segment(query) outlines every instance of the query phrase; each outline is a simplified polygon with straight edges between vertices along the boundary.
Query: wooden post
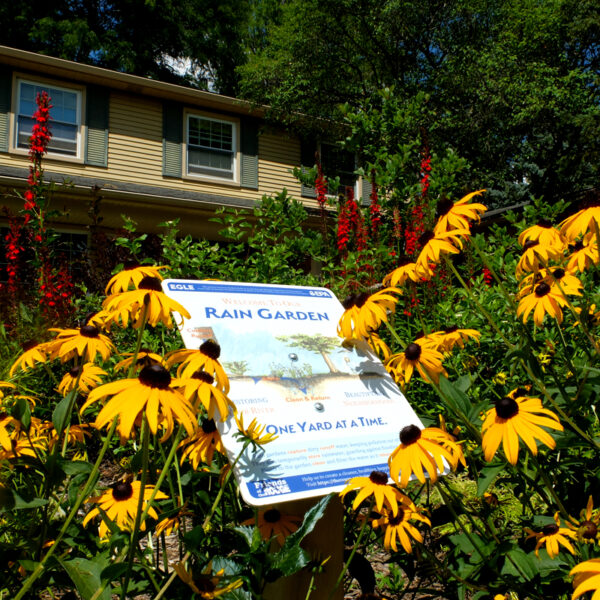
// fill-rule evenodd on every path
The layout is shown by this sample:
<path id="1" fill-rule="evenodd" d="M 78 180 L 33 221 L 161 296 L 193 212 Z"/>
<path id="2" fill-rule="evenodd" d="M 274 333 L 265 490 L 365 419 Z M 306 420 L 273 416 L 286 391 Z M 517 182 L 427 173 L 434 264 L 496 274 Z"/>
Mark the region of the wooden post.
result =
<path id="1" fill-rule="evenodd" d="M 322 573 L 315 576 L 314 589 L 310 596 L 310 600 L 328 600 L 343 567 L 343 508 L 339 496 L 334 496 L 329 502 L 323 517 L 319 520 L 311 533 L 306 536 L 301 545 L 306 550 L 314 557 L 323 560 L 329 556 L 331 557 L 325 565 Z M 305 600 L 311 579 L 311 573 L 302 569 L 300 572 L 290 576 L 281 578 L 272 584 L 267 585 L 264 592 L 264 600 Z M 273 507 L 287 514 L 302 516 L 320 500 L 312 498 L 277 504 Z M 332 596 L 332 600 L 342 600 L 344 596 L 343 582 Z"/>

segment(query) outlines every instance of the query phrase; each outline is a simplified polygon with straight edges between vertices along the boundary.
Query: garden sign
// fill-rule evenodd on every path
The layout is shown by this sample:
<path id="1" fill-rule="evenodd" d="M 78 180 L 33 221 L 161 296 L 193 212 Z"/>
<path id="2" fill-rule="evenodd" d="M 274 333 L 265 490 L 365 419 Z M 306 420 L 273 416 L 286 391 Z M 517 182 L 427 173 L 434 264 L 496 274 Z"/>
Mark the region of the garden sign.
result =
<path id="1" fill-rule="evenodd" d="M 181 333 L 187 349 L 196 349 L 207 339 L 215 339 L 221 346 L 220 360 L 229 376 L 231 387 L 229 395 L 247 425 L 255 418 L 270 433 L 278 435 L 276 440 L 259 448 L 248 447 L 237 463 L 235 471 L 244 500 L 254 507 L 339 492 L 351 477 L 367 476 L 373 471 L 389 472 L 386 459 L 399 443 L 399 431 L 408 424 L 423 426 L 406 399 L 365 342 L 347 344 L 337 334 L 337 324 L 344 309 L 332 292 L 326 288 L 172 279 L 162 282 L 165 292 L 188 309 L 192 317 L 182 325 Z M 217 424 L 230 460 L 238 456 L 243 444 L 233 436 L 237 431 L 235 420 L 231 416 L 226 422 Z"/>

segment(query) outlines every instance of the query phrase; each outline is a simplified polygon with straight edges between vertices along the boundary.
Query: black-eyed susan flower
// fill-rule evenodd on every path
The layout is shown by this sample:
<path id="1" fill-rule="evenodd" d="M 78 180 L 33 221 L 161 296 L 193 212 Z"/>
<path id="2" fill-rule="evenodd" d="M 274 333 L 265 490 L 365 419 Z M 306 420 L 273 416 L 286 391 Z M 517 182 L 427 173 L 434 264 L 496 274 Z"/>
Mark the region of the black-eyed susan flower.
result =
<path id="1" fill-rule="evenodd" d="M 9 390 L 12 393 L 16 388 L 15 384 L 8 382 L 4 381 L 0 381 L 0 400 L 4 399 L 6 394 L 5 393 L 5 389 L 8 393 Z"/>
<path id="2" fill-rule="evenodd" d="M 165 266 L 157 266 L 141 265 L 134 263 L 126 265 L 124 269 L 112 277 L 107 284 L 105 292 L 108 295 L 120 293 L 128 291 L 130 287 L 138 287 L 142 280 L 146 277 L 150 277 L 162 280 L 161 270 L 169 268 Z"/>
<path id="3" fill-rule="evenodd" d="M 271 433 L 265 433 L 266 426 L 259 424 L 255 417 L 248 426 L 244 427 L 243 417 L 243 413 L 234 412 L 234 417 L 237 425 L 238 431 L 235 435 L 256 445 L 264 445 L 277 439 L 278 435 Z"/>
<path id="4" fill-rule="evenodd" d="M 560 261 L 562 258 L 563 249 L 543 244 L 535 240 L 528 240 L 523 247 L 521 256 L 517 264 L 516 271 L 517 278 L 522 278 L 525 274 L 538 271 L 552 260 Z"/>
<path id="5" fill-rule="evenodd" d="M 139 371 L 146 366 L 153 364 L 163 364 L 163 358 L 161 355 L 157 354 L 146 348 L 141 348 L 137 354 L 135 364 L 135 371 Z M 128 357 L 115 364 L 115 371 L 126 370 L 132 365 L 134 359 L 135 353 L 126 353 L 122 355 Z"/>
<path id="6" fill-rule="evenodd" d="M 183 395 L 194 408 L 198 409 L 200 404 L 204 407 L 209 419 L 213 419 L 217 411 L 221 421 L 225 421 L 229 415 L 230 411 L 235 411 L 235 404 L 218 388 L 213 385 L 214 379 L 211 375 L 202 370 L 198 370 L 188 379 L 178 379 L 173 383 L 173 387 L 179 388 Z"/>
<path id="7" fill-rule="evenodd" d="M 598 539 L 600 519 L 600 512 L 594 509 L 592 496 L 590 494 L 586 507 L 580 513 L 580 519 L 578 520 L 571 518 L 571 522 L 567 522 L 567 527 L 576 532 L 577 538 L 581 542 L 593 544 Z"/>
<path id="8" fill-rule="evenodd" d="M 57 389 L 61 395 L 65 396 L 74 389 L 76 385 L 80 393 L 87 394 L 92 389 L 96 387 L 101 382 L 101 378 L 108 374 L 103 370 L 89 361 L 81 366 L 74 366 L 64 375 L 59 384 Z"/>
<path id="9" fill-rule="evenodd" d="M 486 206 L 480 203 L 469 203 L 473 198 L 487 191 L 483 189 L 468 194 L 454 203 L 448 199 L 442 199 L 437 204 L 436 211 L 437 221 L 434 230 L 435 235 L 457 230 L 468 230 L 472 222 L 479 222 L 483 213 L 487 210 Z"/>
<path id="10" fill-rule="evenodd" d="M 51 328 L 50 331 L 57 332 L 56 338 L 49 343 L 48 347 L 53 354 L 63 362 L 75 358 L 80 358 L 86 362 L 93 362 L 98 354 L 104 362 L 109 358 L 114 349 L 113 345 L 109 338 L 100 332 L 98 328 L 92 325 L 85 325 L 79 328 L 68 329 Z"/>
<path id="11" fill-rule="evenodd" d="M 86 424 L 78 425 L 74 424 L 69 426 L 67 430 L 65 430 L 66 439 L 66 443 L 70 445 L 85 444 L 85 436 L 90 436 L 89 426 Z M 64 443 L 64 437 L 60 436 L 54 427 L 52 426 L 48 431 L 47 439 L 49 448 L 52 449 L 56 443 Z"/>
<path id="12" fill-rule="evenodd" d="M 95 503 L 105 512 L 107 517 L 123 530 L 131 530 L 135 522 L 141 491 L 141 481 L 122 481 L 115 484 L 99 496 L 87 499 L 86 503 Z M 144 488 L 142 510 L 144 512 L 155 487 L 147 484 Z M 98 507 L 94 507 L 86 516 L 83 521 L 84 528 L 93 519 L 100 514 Z M 109 533 L 109 527 L 103 519 L 99 527 L 99 535 L 101 539 L 107 538 Z M 154 501 L 166 499 L 167 495 L 158 490 L 154 497 Z M 158 519 L 158 514 L 151 505 L 147 513 L 151 518 Z M 144 520 L 140 524 L 140 530 L 145 530 L 146 526 Z"/>
<path id="13" fill-rule="evenodd" d="M 394 354 L 384 363 L 386 368 L 398 383 L 403 386 L 409 382 L 415 369 L 418 371 L 425 381 L 433 381 L 437 383 L 441 374 L 445 374 L 445 370 L 442 365 L 443 355 L 435 349 L 432 341 L 424 338 L 419 338 L 409 344 L 403 352 Z"/>
<path id="14" fill-rule="evenodd" d="M 342 302 L 345 310 L 338 324 L 338 336 L 345 338 L 367 338 L 371 332 L 376 331 L 383 322 L 387 322 L 390 314 L 394 313 L 398 298 L 393 294 L 401 294 L 401 289 L 388 287 L 370 294 L 366 292 L 350 296 Z"/>
<path id="15" fill-rule="evenodd" d="M 383 281 L 383 285 L 395 287 L 404 285 L 408 280 L 416 283 L 423 279 L 428 277 L 428 272 L 422 271 L 412 259 L 411 257 L 405 255 L 400 257 L 397 262 L 397 266 L 393 271 L 386 275 Z"/>
<path id="16" fill-rule="evenodd" d="M 218 572 L 213 574 L 210 562 L 201 574 L 195 575 L 188 569 L 184 563 L 175 563 L 174 569 L 181 580 L 189 586 L 195 594 L 199 595 L 204 600 L 212 600 L 228 593 L 242 586 L 242 579 L 237 579 L 225 585 L 224 569 L 219 570 Z"/>
<path id="17" fill-rule="evenodd" d="M 19 368 L 25 371 L 33 367 L 38 363 L 45 363 L 55 358 L 56 354 L 53 348 L 54 341 L 39 343 L 31 341 L 23 345 L 23 352 L 16 360 L 11 367 L 9 373 L 11 378 Z"/>
<path id="18" fill-rule="evenodd" d="M 430 520 L 419 512 L 411 501 L 410 504 L 404 503 L 399 505 L 397 514 L 393 515 L 388 509 L 384 508 L 381 518 L 372 520 L 372 524 L 373 528 L 382 528 L 384 531 L 384 547 L 389 550 L 398 551 L 397 542 L 398 538 L 402 546 L 407 553 L 412 553 L 411 538 L 419 543 L 423 543 L 423 537 L 419 530 L 409 521 L 414 520 L 419 521 L 431 526 Z"/>
<path id="19" fill-rule="evenodd" d="M 352 509 L 356 510 L 363 501 L 371 496 L 374 498 L 376 510 L 380 513 L 385 505 L 394 515 L 398 513 L 398 502 L 404 501 L 405 495 L 393 486 L 388 484 L 389 477 L 386 473 L 379 471 L 374 471 L 367 477 L 357 477 L 350 479 L 346 487 L 339 493 L 342 500 L 350 491 L 359 490 L 352 505 Z"/>
<path id="20" fill-rule="evenodd" d="M 195 514 L 187 509 L 187 501 L 176 513 L 169 517 L 163 518 L 157 523 L 155 530 L 155 535 L 159 536 L 164 533 L 167 537 L 180 528 L 182 521 L 187 517 L 191 517 Z"/>
<path id="21" fill-rule="evenodd" d="M 509 396 L 495 400 L 495 406 L 486 412 L 482 428 L 482 444 L 485 460 L 491 461 L 501 443 L 507 460 L 512 464 L 516 464 L 518 457 L 520 439 L 524 442 L 533 454 L 537 454 L 537 448 L 536 439 L 552 449 L 556 446 L 554 439 L 542 427 L 562 431 L 563 427 L 560 423 L 558 417 L 551 411 L 542 407 L 541 399 L 530 397 L 515 393 L 513 398 Z"/>
<path id="22" fill-rule="evenodd" d="M 595 234 L 589 233 L 584 236 L 583 239 L 577 240 L 568 246 L 569 254 L 567 257 L 567 269 L 571 272 L 577 271 L 582 273 L 593 265 L 597 265 L 600 261 L 600 257 L 597 240 Z"/>
<path id="23" fill-rule="evenodd" d="M 413 473 L 420 482 L 425 483 L 425 470 L 433 482 L 437 481 L 438 474 L 445 470 L 444 458 L 454 471 L 457 467 L 459 462 L 466 465 L 461 446 L 455 442 L 453 436 L 439 428 L 431 427 L 421 430 L 417 425 L 407 425 L 400 432 L 400 444 L 390 455 L 388 461 L 391 478 L 402 487 L 406 487 L 410 478 Z"/>
<path id="24" fill-rule="evenodd" d="M 0 448 L 6 451 L 12 450 L 12 439 L 17 436 L 21 428 L 21 422 L 5 412 L 1 412 L 0 415 Z"/>
<path id="25" fill-rule="evenodd" d="M 553 290 L 552 286 L 543 281 L 534 287 L 533 292 L 521 298 L 517 307 L 517 316 L 522 316 L 524 324 L 532 312 L 535 325 L 541 326 L 544 318 L 547 315 L 556 319 L 558 323 L 561 323 L 563 318 L 562 307 L 566 305 L 567 301 L 557 288 Z"/>
<path id="26" fill-rule="evenodd" d="M 472 329 L 468 329 L 458 328 L 458 326 L 449 326 L 438 332 L 439 340 L 436 349 L 443 353 L 451 352 L 455 346 L 459 346 L 460 348 L 464 348 L 466 342 L 470 340 L 478 341 L 481 336 L 479 331 Z"/>
<path id="27" fill-rule="evenodd" d="M 575 600 L 587 592 L 594 592 L 590 600 L 600 600 L 600 558 L 594 558 L 578 564 L 570 571 L 569 575 L 574 577 L 573 583 L 574 591 L 571 600 Z"/>
<path id="28" fill-rule="evenodd" d="M 119 323 L 126 328 L 131 319 L 134 328 L 142 326 L 144 311 L 146 315 L 146 322 L 154 327 L 161 322 L 167 327 L 173 327 L 171 312 L 175 312 L 186 318 L 190 318 L 189 312 L 180 304 L 163 293 L 160 278 L 146 276 L 140 282 L 137 289 L 109 296 L 103 301 L 103 307 L 109 314 L 107 321 L 111 323 Z"/>
<path id="29" fill-rule="evenodd" d="M 248 525 L 256 525 L 263 539 L 269 542 L 274 536 L 279 546 L 283 546 L 285 539 L 297 530 L 302 521 L 300 517 L 282 512 L 276 508 L 270 508 L 258 511 L 257 517 L 246 520 L 243 524 Z"/>
<path id="30" fill-rule="evenodd" d="M 467 229 L 455 229 L 451 231 L 440 232 L 436 234 L 432 231 L 425 231 L 419 238 L 418 243 L 422 247 L 416 261 L 417 268 L 422 272 L 431 274 L 430 264 L 438 264 L 442 255 L 449 254 L 458 254 L 462 248 L 463 244 L 462 238 L 468 238 L 471 232 Z"/>
<path id="31" fill-rule="evenodd" d="M 175 364 L 181 363 L 176 371 L 179 378 L 191 378 L 196 371 L 204 371 L 213 377 L 216 381 L 219 388 L 226 394 L 229 392 L 229 380 L 222 366 L 219 361 L 221 350 L 220 346 L 215 340 L 209 339 L 202 343 L 198 350 L 193 350 L 184 349 L 171 352 L 166 355 L 165 361 L 169 369 Z"/>
<path id="32" fill-rule="evenodd" d="M 46 444 L 46 440 L 42 437 L 34 437 L 25 435 L 20 429 L 18 432 L 14 432 L 11 438 L 10 449 L 0 449 L 0 461 L 6 460 L 11 461 L 19 458 L 20 457 L 28 457 L 33 458 L 37 456 L 37 452 L 45 450 Z"/>
<path id="33" fill-rule="evenodd" d="M 578 236 L 587 234 L 588 232 L 593 234 L 595 231 L 595 227 L 600 227 L 600 202 L 596 200 L 589 203 L 588 206 L 582 209 L 573 215 L 565 219 L 560 225 L 560 233 L 570 242 L 574 241 Z"/>
<path id="34" fill-rule="evenodd" d="M 110 382 L 91 391 L 87 400 L 81 408 L 82 413 L 87 407 L 103 398 L 112 396 L 97 416 L 94 426 L 98 429 L 111 424 L 115 416 L 119 418 L 118 429 L 122 444 L 131 437 L 135 423 L 139 422 L 144 411 L 151 431 L 156 434 L 159 427 L 164 430 L 163 441 L 172 434 L 175 420 L 184 427 L 189 436 L 196 430 L 196 412 L 181 393 L 172 387 L 170 374 L 162 365 L 154 364 L 142 369 L 138 377 Z"/>
<path id="35" fill-rule="evenodd" d="M 562 251 L 566 245 L 566 240 L 562 234 L 557 229 L 553 227 L 550 221 L 543 219 L 537 224 L 528 228 L 521 232 L 518 238 L 518 242 L 523 246 L 529 241 L 537 241 L 539 244 L 558 248 Z"/>
<path id="36" fill-rule="evenodd" d="M 368 344 L 373 351 L 384 361 L 391 357 L 392 353 L 389 347 L 381 338 L 377 333 L 373 332 L 369 336 L 367 340 Z"/>
<path id="37" fill-rule="evenodd" d="M 201 463 L 211 466 L 215 451 L 221 454 L 225 454 L 220 435 L 213 419 L 202 418 L 198 429 L 194 435 L 180 443 L 180 448 L 184 448 L 181 458 L 181 465 L 187 459 L 191 461 L 194 470 L 197 470 Z"/>
<path id="38" fill-rule="evenodd" d="M 560 546 L 566 548 L 572 554 L 576 553 L 568 538 L 575 539 L 577 533 L 567 528 L 561 527 L 559 513 L 557 512 L 554 516 L 555 523 L 549 524 L 544 527 L 541 532 L 536 532 L 527 527 L 525 530 L 528 534 L 526 539 L 536 539 L 535 555 L 539 558 L 539 550 L 544 544 L 550 558 L 553 558 L 560 553 Z"/>

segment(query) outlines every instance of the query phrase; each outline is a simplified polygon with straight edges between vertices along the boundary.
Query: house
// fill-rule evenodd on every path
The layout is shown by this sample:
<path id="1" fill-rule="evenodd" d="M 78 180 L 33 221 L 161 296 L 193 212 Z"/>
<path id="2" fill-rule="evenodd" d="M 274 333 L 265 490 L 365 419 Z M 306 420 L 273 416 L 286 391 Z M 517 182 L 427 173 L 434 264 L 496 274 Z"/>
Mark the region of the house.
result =
<path id="1" fill-rule="evenodd" d="M 51 97 L 52 139 L 44 164 L 46 178 L 61 184 L 55 194 L 54 207 L 66 213 L 54 224 L 58 230 L 83 232 L 90 221 L 88 211 L 92 201 L 99 199 L 104 228 L 122 227 L 121 213 L 137 221 L 139 231 L 157 231 L 159 222 L 179 218 L 181 232 L 211 239 L 216 236 L 215 225 L 208 220 L 218 206 L 250 207 L 265 194 L 275 194 L 286 188 L 290 195 L 303 201 L 309 210 L 317 207 L 313 188 L 302 186 L 292 174 L 293 167 L 314 164 L 314 144 L 302 144 L 299 138 L 264 122 L 264 109 L 233 98 L 65 60 L 0 46 L 0 203 L 16 213 L 23 204 L 13 191 L 24 191 L 28 174 L 28 143 L 37 93 L 46 90 Z M 367 185 L 362 186 L 351 171 L 345 174 L 368 197 Z"/>

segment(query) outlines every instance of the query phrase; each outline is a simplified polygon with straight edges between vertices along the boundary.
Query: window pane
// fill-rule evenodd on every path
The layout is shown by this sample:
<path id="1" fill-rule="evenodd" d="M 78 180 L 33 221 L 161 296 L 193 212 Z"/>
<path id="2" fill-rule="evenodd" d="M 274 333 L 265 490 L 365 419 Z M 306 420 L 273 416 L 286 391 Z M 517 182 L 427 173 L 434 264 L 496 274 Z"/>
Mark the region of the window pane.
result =
<path id="1" fill-rule="evenodd" d="M 229 179 L 233 179 L 234 162 L 233 123 L 220 121 L 191 116 L 188 119 L 189 128 L 188 139 L 188 173 L 197 174 Z"/>
<path id="2" fill-rule="evenodd" d="M 190 147 L 188 155 L 188 163 L 189 172 L 199 174 L 209 175 L 231 179 L 233 178 L 233 153 L 225 153 Z"/>

